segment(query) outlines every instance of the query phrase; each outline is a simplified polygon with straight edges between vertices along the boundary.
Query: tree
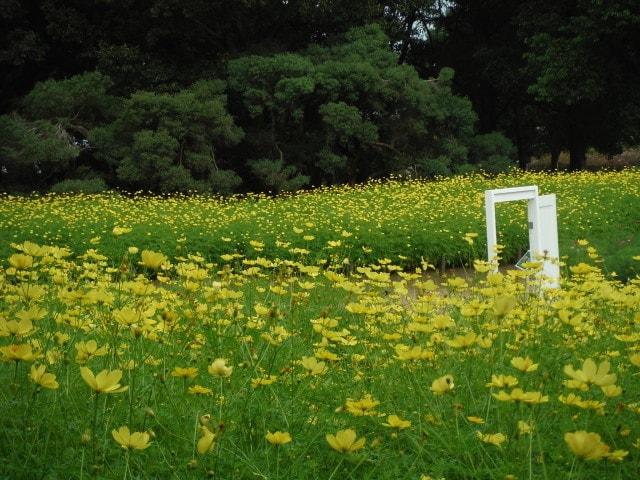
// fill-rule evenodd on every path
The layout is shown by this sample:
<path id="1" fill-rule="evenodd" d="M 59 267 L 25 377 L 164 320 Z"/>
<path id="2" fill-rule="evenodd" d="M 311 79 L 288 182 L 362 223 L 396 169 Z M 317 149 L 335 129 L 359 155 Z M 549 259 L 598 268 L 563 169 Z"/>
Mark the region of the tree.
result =
<path id="1" fill-rule="evenodd" d="M 121 109 L 112 123 L 92 130 L 90 138 L 96 149 L 95 157 L 111 166 L 120 181 L 130 188 L 138 188 L 161 192 L 196 190 L 210 191 L 213 187 L 218 191 L 229 191 L 229 186 L 238 186 L 239 179 L 232 171 L 223 169 L 224 161 L 219 152 L 242 139 L 243 133 L 226 110 L 225 83 L 212 80 L 199 82 L 175 94 L 166 94 L 143 91 L 137 92 L 125 100 Z"/>
<path id="2" fill-rule="evenodd" d="M 4 188 L 22 188 L 33 189 L 46 187 L 63 176 L 69 170 L 73 160 L 78 156 L 80 149 L 74 145 L 66 131 L 57 125 L 45 120 L 29 121 L 16 114 L 0 116 L 0 137 L 3 141 L 0 145 L 0 180 Z"/>
<path id="3" fill-rule="evenodd" d="M 250 159 L 270 159 L 273 167 L 292 166 L 303 175 L 308 175 L 313 183 L 328 183 L 363 180 L 405 170 L 410 167 L 422 174 L 432 173 L 430 162 L 440 162 L 446 172 L 456 169 L 458 165 L 471 161 L 469 151 L 474 134 L 475 115 L 468 100 L 454 95 L 451 90 L 452 70 L 444 69 L 436 79 L 422 80 L 412 66 L 398 64 L 398 55 L 389 49 L 389 39 L 377 25 L 350 30 L 342 39 L 327 46 L 313 46 L 301 53 L 246 57 L 231 61 L 228 70 L 231 107 L 247 135 L 236 156 L 246 156 Z"/>
<path id="4" fill-rule="evenodd" d="M 574 170 L 585 168 L 587 147 L 595 147 L 607 153 L 618 152 L 624 142 L 637 143 L 640 135 L 640 94 L 637 88 L 637 81 L 640 76 L 640 59 L 637 53 L 640 49 L 640 5 L 632 0 L 597 1 L 577 0 L 558 2 L 541 0 L 528 3 L 521 16 L 528 24 L 526 43 L 529 49 L 526 58 L 535 80 L 529 85 L 529 91 L 539 103 L 551 110 L 556 121 L 554 127 L 561 131 L 555 135 L 570 151 L 570 168 Z"/>

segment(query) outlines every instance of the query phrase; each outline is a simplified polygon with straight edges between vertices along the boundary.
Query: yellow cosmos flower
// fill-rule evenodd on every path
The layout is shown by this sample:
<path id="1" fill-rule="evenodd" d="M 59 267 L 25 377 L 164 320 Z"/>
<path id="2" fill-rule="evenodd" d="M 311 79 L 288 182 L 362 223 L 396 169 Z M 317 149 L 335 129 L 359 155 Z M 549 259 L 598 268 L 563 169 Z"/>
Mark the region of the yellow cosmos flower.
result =
<path id="1" fill-rule="evenodd" d="M 447 341 L 447 344 L 455 348 L 468 348 L 474 345 L 477 337 L 475 333 L 471 332 L 464 335 L 459 335 L 451 340 Z"/>
<path id="2" fill-rule="evenodd" d="M 523 435 L 527 434 L 532 433 L 534 429 L 533 425 L 527 422 L 520 420 L 517 422 L 517 426 L 519 435 Z"/>
<path id="3" fill-rule="evenodd" d="M 347 399 L 346 402 L 346 408 L 348 412 L 356 416 L 372 416 L 377 414 L 375 408 L 381 403 L 373 398 L 370 394 L 366 394 L 362 399 L 357 400 Z"/>
<path id="4" fill-rule="evenodd" d="M 56 375 L 51 373 L 46 373 L 46 366 L 42 365 L 38 367 L 32 364 L 30 372 L 29 377 L 32 381 L 41 386 L 48 389 L 56 389 L 60 386 L 56 380 Z"/>
<path id="5" fill-rule="evenodd" d="M 141 253 L 141 264 L 146 267 L 153 270 L 158 270 L 162 265 L 167 263 L 168 260 L 166 256 L 161 253 L 148 250 L 143 250 Z"/>
<path id="6" fill-rule="evenodd" d="M 607 386 L 602 386 L 601 389 L 605 396 L 609 398 L 613 398 L 619 396 L 623 393 L 623 389 L 619 386 L 615 385 L 605 385 Z"/>
<path id="7" fill-rule="evenodd" d="M 305 369 L 309 375 L 321 375 L 325 374 L 328 370 L 326 363 L 327 362 L 319 361 L 314 357 L 303 356 L 300 363 Z"/>
<path id="8" fill-rule="evenodd" d="M 600 437 L 597 433 L 582 431 L 577 431 L 575 432 L 568 432 L 564 434 L 564 439 L 572 453 L 578 457 L 587 460 L 597 461 L 608 456 L 609 452 L 609 446 L 602 442 Z"/>
<path id="9" fill-rule="evenodd" d="M 274 445 L 283 445 L 291 442 L 292 440 L 291 435 L 287 432 L 283 432 L 279 431 L 273 432 L 273 433 L 269 431 L 265 436 L 266 440 L 270 443 Z"/>
<path id="10" fill-rule="evenodd" d="M 502 390 L 496 394 L 492 394 L 493 397 L 500 401 L 513 402 L 520 402 L 530 404 L 536 404 L 548 402 L 549 397 L 544 395 L 540 392 L 534 391 L 530 392 L 526 392 L 519 388 L 515 388 L 509 393 L 503 390 Z"/>
<path id="11" fill-rule="evenodd" d="M 573 379 L 586 384 L 594 384 L 602 387 L 612 385 L 615 383 L 617 378 L 615 374 L 609 374 L 610 364 L 606 359 L 598 365 L 590 358 L 588 358 L 583 361 L 582 369 L 576 370 L 574 369 L 573 365 L 566 365 L 564 368 L 564 373 Z"/>
<path id="12" fill-rule="evenodd" d="M 131 228 L 125 227 L 114 226 L 112 230 L 112 234 L 117 237 L 127 233 L 129 233 L 133 230 Z"/>
<path id="13" fill-rule="evenodd" d="M 108 353 L 108 349 L 106 346 L 98 347 L 96 340 L 89 340 L 87 341 L 80 341 L 75 344 L 76 352 L 77 350 L 76 358 L 76 362 L 82 365 L 92 358 L 99 356 L 103 356 Z"/>
<path id="14" fill-rule="evenodd" d="M 365 438 L 357 439 L 357 435 L 355 431 L 351 429 L 337 431 L 335 435 L 331 434 L 326 434 L 326 440 L 333 449 L 341 453 L 351 453 L 364 448 L 366 440 Z"/>
<path id="15" fill-rule="evenodd" d="M 518 384 L 518 380 L 516 377 L 508 375 L 498 375 L 492 374 L 491 381 L 485 384 L 486 387 L 494 387 L 499 388 L 508 387 L 512 387 Z"/>
<path id="16" fill-rule="evenodd" d="M 251 379 L 251 384 L 253 388 L 257 388 L 260 386 L 270 385 L 272 384 L 277 380 L 277 376 L 271 375 L 268 376 L 260 378 L 257 378 Z"/>
<path id="17" fill-rule="evenodd" d="M 213 392 L 210 388 L 199 385 L 194 385 L 188 388 L 188 393 L 195 395 L 206 395 L 210 396 Z"/>
<path id="18" fill-rule="evenodd" d="M 0 337 L 15 336 L 26 336 L 31 333 L 34 329 L 31 319 L 26 318 L 19 321 L 13 320 L 7 321 L 1 318 L 0 319 Z"/>
<path id="19" fill-rule="evenodd" d="M 453 375 L 445 375 L 438 378 L 433 381 L 430 389 L 434 394 L 439 395 L 444 394 L 453 390 L 454 386 Z"/>
<path id="20" fill-rule="evenodd" d="M 514 309 L 517 304 L 517 300 L 514 296 L 504 295 L 495 298 L 493 306 L 493 312 L 496 317 L 501 318 L 505 316 Z"/>
<path id="21" fill-rule="evenodd" d="M 23 254 L 12 254 L 8 260 L 10 265 L 17 270 L 25 270 L 31 268 L 33 265 L 33 257 L 29 255 Z"/>
<path id="22" fill-rule="evenodd" d="M 83 379 L 92 389 L 98 393 L 108 393 L 110 394 L 123 392 L 127 390 L 129 386 L 121 386 L 119 382 L 122 376 L 122 370 L 116 370 L 112 371 L 104 370 L 94 376 L 93 372 L 87 367 L 81 367 L 80 372 Z"/>
<path id="23" fill-rule="evenodd" d="M 507 441 L 507 436 L 501 433 L 486 434 L 476 431 L 476 437 L 484 443 L 490 444 L 499 447 L 505 442 Z"/>
<path id="24" fill-rule="evenodd" d="M 175 367 L 171 373 L 171 377 L 182 378 L 187 378 L 192 379 L 196 377 L 198 373 L 198 369 L 194 367 L 185 367 L 187 368 L 179 367 Z"/>
<path id="25" fill-rule="evenodd" d="M 411 427 L 411 421 L 401 419 L 398 415 L 389 415 L 387 418 L 387 423 L 383 423 L 382 425 L 390 428 L 405 429 Z"/>
<path id="26" fill-rule="evenodd" d="M 197 443 L 197 452 L 202 455 L 203 455 L 212 451 L 215 444 L 215 434 L 211 431 L 204 425 L 201 425 L 200 428 L 201 436 Z"/>
<path id="27" fill-rule="evenodd" d="M 123 426 L 116 430 L 112 430 L 112 435 L 115 441 L 124 449 L 144 450 L 150 446 L 150 435 L 146 432 L 133 432 L 132 434 L 127 426 Z"/>
<path id="28" fill-rule="evenodd" d="M 474 416 L 467 416 L 466 419 L 471 423 L 480 425 L 485 423 L 485 421 L 482 417 Z"/>
<path id="29" fill-rule="evenodd" d="M 516 357 L 511 360 L 511 365 L 517 369 L 524 372 L 532 372 L 538 369 L 539 364 L 532 362 L 534 361 L 528 356 L 524 358 L 520 357 Z"/>
<path id="30" fill-rule="evenodd" d="M 232 373 L 233 369 L 234 368 L 226 365 L 226 360 L 221 358 L 216 358 L 212 364 L 208 366 L 208 372 L 212 375 L 218 377 L 229 377 Z"/>
<path id="31" fill-rule="evenodd" d="M 0 353 L 3 359 L 9 361 L 22 361 L 31 362 L 40 356 L 35 352 L 34 352 L 31 344 L 14 344 L 9 346 L 0 347 Z"/>

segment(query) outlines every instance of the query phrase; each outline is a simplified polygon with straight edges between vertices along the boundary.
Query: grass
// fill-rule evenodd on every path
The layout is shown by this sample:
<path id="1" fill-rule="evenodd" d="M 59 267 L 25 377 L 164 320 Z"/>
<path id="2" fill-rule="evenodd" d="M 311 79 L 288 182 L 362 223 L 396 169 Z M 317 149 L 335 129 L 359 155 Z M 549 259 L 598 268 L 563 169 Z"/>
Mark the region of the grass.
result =
<path id="1" fill-rule="evenodd" d="M 5 257 L 0 266 L 0 385 L 0 478 L 157 478 L 506 479 L 632 479 L 640 467 L 640 402 L 640 284 L 636 278 L 623 283 L 603 271 L 610 259 L 583 238 L 611 239 L 613 225 L 631 232 L 637 173 L 629 171 L 617 174 L 541 176 L 507 177 L 491 180 L 475 177 L 432 183 L 396 182 L 314 192 L 276 199 L 256 198 L 232 200 L 109 196 L 5 198 L 2 204 Z M 482 248 L 461 238 L 478 227 L 481 189 L 515 182 L 534 183 L 559 194 L 562 218 L 583 216 L 573 232 L 561 221 L 561 241 L 574 264 L 564 268 L 562 290 L 540 290 L 539 264 L 495 274 L 481 261 L 470 266 L 465 277 L 428 275 L 422 270 L 419 245 L 441 248 L 449 259 L 469 262 Z M 96 394 L 80 372 L 86 367 L 93 372 L 120 370 L 124 392 Z M 365 440 L 364 447 L 344 454 L 333 449 L 325 436 L 349 429 Z M 564 435 L 582 431 L 600 435 L 582 451 L 572 450 Z M 123 449 L 111 432 L 125 426 L 141 434 L 129 449 Z M 502 225 L 520 228 L 517 208 L 500 211 Z M 293 441 L 277 446 L 264 437 L 274 431 L 288 432 Z M 517 385 L 500 387 L 492 375 L 512 376 Z M 219 358 L 232 369 L 227 377 L 212 367 Z M 606 224 L 586 223 L 585 205 Z M 632 247 L 617 254 L 632 266 Z M 115 224 L 133 229 L 116 236 L 111 232 Z M 516 358 L 530 358 L 535 365 L 526 369 Z M 592 359 L 599 370 L 590 375 L 587 359 Z M 452 225 L 440 224 L 449 207 Z M 629 207 L 611 216 L 612 205 Z M 390 414 L 410 423 L 404 429 Z M 517 400 L 515 387 L 529 394 Z M 142 252 L 146 246 L 166 254 Z M 52 248 L 23 241 L 36 239 Z M 39 367 L 56 378 L 44 378 Z"/>
<path id="2" fill-rule="evenodd" d="M 11 253 L 10 243 L 26 240 L 69 246 L 76 255 L 94 247 L 111 259 L 119 259 L 129 245 L 163 251 L 172 257 L 185 252 L 198 252 L 209 260 L 218 260 L 220 255 L 228 253 L 254 254 L 251 239 L 265 243 L 258 254 L 267 258 L 296 258 L 293 248 L 308 250 L 308 261 L 328 260 L 336 255 L 349 258 L 352 264 L 365 264 L 387 257 L 405 267 L 419 266 L 423 257 L 438 266 L 468 263 L 469 255 L 464 233 L 479 232 L 475 255 L 484 256 L 484 190 L 519 185 L 539 184 L 541 193 L 557 193 L 560 253 L 573 264 L 583 259 L 575 244 L 576 239 L 586 238 L 601 252 L 607 272 L 615 272 L 625 278 L 636 274 L 635 265 L 629 259 L 640 247 L 640 170 L 572 174 L 516 173 L 489 179 L 478 175 L 445 179 L 437 182 L 411 181 L 376 182 L 360 186 L 313 190 L 302 194 L 273 198 L 257 196 L 224 200 L 209 197 L 100 195 L 9 197 L 0 198 L 0 256 Z M 527 248 L 526 206 L 524 202 L 498 206 L 499 242 L 505 246 L 505 262 L 514 262 Z M 118 241 L 110 232 L 115 225 L 132 227 L 126 243 Z M 330 247 L 328 241 L 341 241 L 340 246 Z"/>

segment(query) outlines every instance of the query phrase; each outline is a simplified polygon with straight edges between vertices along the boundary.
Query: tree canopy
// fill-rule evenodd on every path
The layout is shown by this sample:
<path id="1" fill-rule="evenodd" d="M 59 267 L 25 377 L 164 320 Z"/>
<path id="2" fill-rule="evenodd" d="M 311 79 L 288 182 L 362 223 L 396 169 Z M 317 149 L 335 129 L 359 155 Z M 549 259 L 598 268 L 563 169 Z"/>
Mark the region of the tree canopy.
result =
<path id="1" fill-rule="evenodd" d="M 359 181 L 395 173 L 430 176 L 475 169 L 498 172 L 515 163 L 525 169 L 532 155 L 570 151 L 572 169 L 584 168 L 587 148 L 593 147 L 608 154 L 639 143 L 640 93 L 635 86 L 640 75 L 640 5 L 632 0 L 589 0 L 512 2 L 507 0 L 397 0 L 393 1 L 153 0 L 119 2 L 63 0 L 24 1 L 0 0 L 0 66 L 4 73 L 0 81 L 0 188 L 47 188 L 57 182 L 99 179 L 111 186 L 159 191 L 196 190 L 224 193 L 256 189 L 283 191 L 309 185 Z"/>

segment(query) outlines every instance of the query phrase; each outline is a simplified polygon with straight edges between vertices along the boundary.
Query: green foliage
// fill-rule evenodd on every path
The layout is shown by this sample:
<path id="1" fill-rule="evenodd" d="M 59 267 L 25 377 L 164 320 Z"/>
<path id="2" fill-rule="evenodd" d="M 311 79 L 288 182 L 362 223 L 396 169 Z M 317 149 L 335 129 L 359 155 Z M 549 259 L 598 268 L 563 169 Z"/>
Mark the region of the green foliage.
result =
<path id="1" fill-rule="evenodd" d="M 58 193 L 84 193 L 86 194 L 104 192 L 108 187 L 102 178 L 94 178 L 92 179 L 72 179 L 64 180 L 53 185 L 50 189 L 51 192 Z"/>
<path id="2" fill-rule="evenodd" d="M 16 114 L 0 116 L 0 163 L 7 172 L 0 174 L 0 179 L 3 185 L 14 186 L 25 186 L 38 187 L 68 171 L 73 161 L 79 155 L 79 149 L 73 145 L 69 136 L 60 124 L 55 124 L 45 120 L 29 121 Z"/>
<path id="3" fill-rule="evenodd" d="M 95 129 L 92 133 L 91 138 L 97 149 L 96 157 L 116 168 L 117 178 L 129 187 L 161 192 L 194 190 L 208 191 L 215 187 L 219 191 L 229 191 L 231 186 L 237 185 L 237 180 L 228 175 L 229 183 L 221 182 L 220 174 L 214 174 L 223 162 L 217 155 L 218 149 L 237 143 L 244 133 L 236 125 L 226 109 L 226 98 L 224 94 L 224 83 L 219 81 L 202 81 L 175 94 L 162 94 L 151 92 L 137 92 L 127 99 L 111 124 Z"/>
<path id="4" fill-rule="evenodd" d="M 499 173 L 508 170 L 512 164 L 512 160 L 515 155 L 515 148 L 509 139 L 499 132 L 495 132 L 487 134 L 474 136 L 470 146 L 470 157 L 471 161 L 484 171 L 490 173 Z"/>
<path id="5" fill-rule="evenodd" d="M 308 176 L 298 174 L 297 169 L 291 165 L 286 166 L 281 159 L 260 159 L 249 161 L 252 172 L 264 186 L 276 193 L 291 191 L 295 191 L 308 184 L 309 180 Z"/>
<path id="6" fill-rule="evenodd" d="M 81 125 L 82 129 L 86 130 L 101 123 L 115 106 L 116 99 L 107 93 L 113 84 L 109 78 L 98 72 L 88 72 L 63 80 L 49 80 L 37 83 L 34 87 L 20 102 L 20 110 L 25 117 L 32 119 L 45 119 L 61 123 Z"/>
<path id="7" fill-rule="evenodd" d="M 246 140 L 252 147 L 245 149 L 267 158 L 282 158 L 285 164 L 294 166 L 317 183 L 364 179 L 388 174 L 410 166 L 416 158 L 451 157 L 451 163 L 456 164 L 467 160 L 468 147 L 474 135 L 475 115 L 468 100 L 454 95 L 451 89 L 452 70 L 444 69 L 437 78 L 427 81 L 420 78 L 413 67 L 398 64 L 397 55 L 388 49 L 389 40 L 379 27 L 371 25 L 349 31 L 341 42 L 325 47 L 315 46 L 300 54 L 282 54 L 265 57 L 240 58 L 229 63 L 229 88 L 243 109 L 239 116 L 241 124 L 249 134 Z"/>

